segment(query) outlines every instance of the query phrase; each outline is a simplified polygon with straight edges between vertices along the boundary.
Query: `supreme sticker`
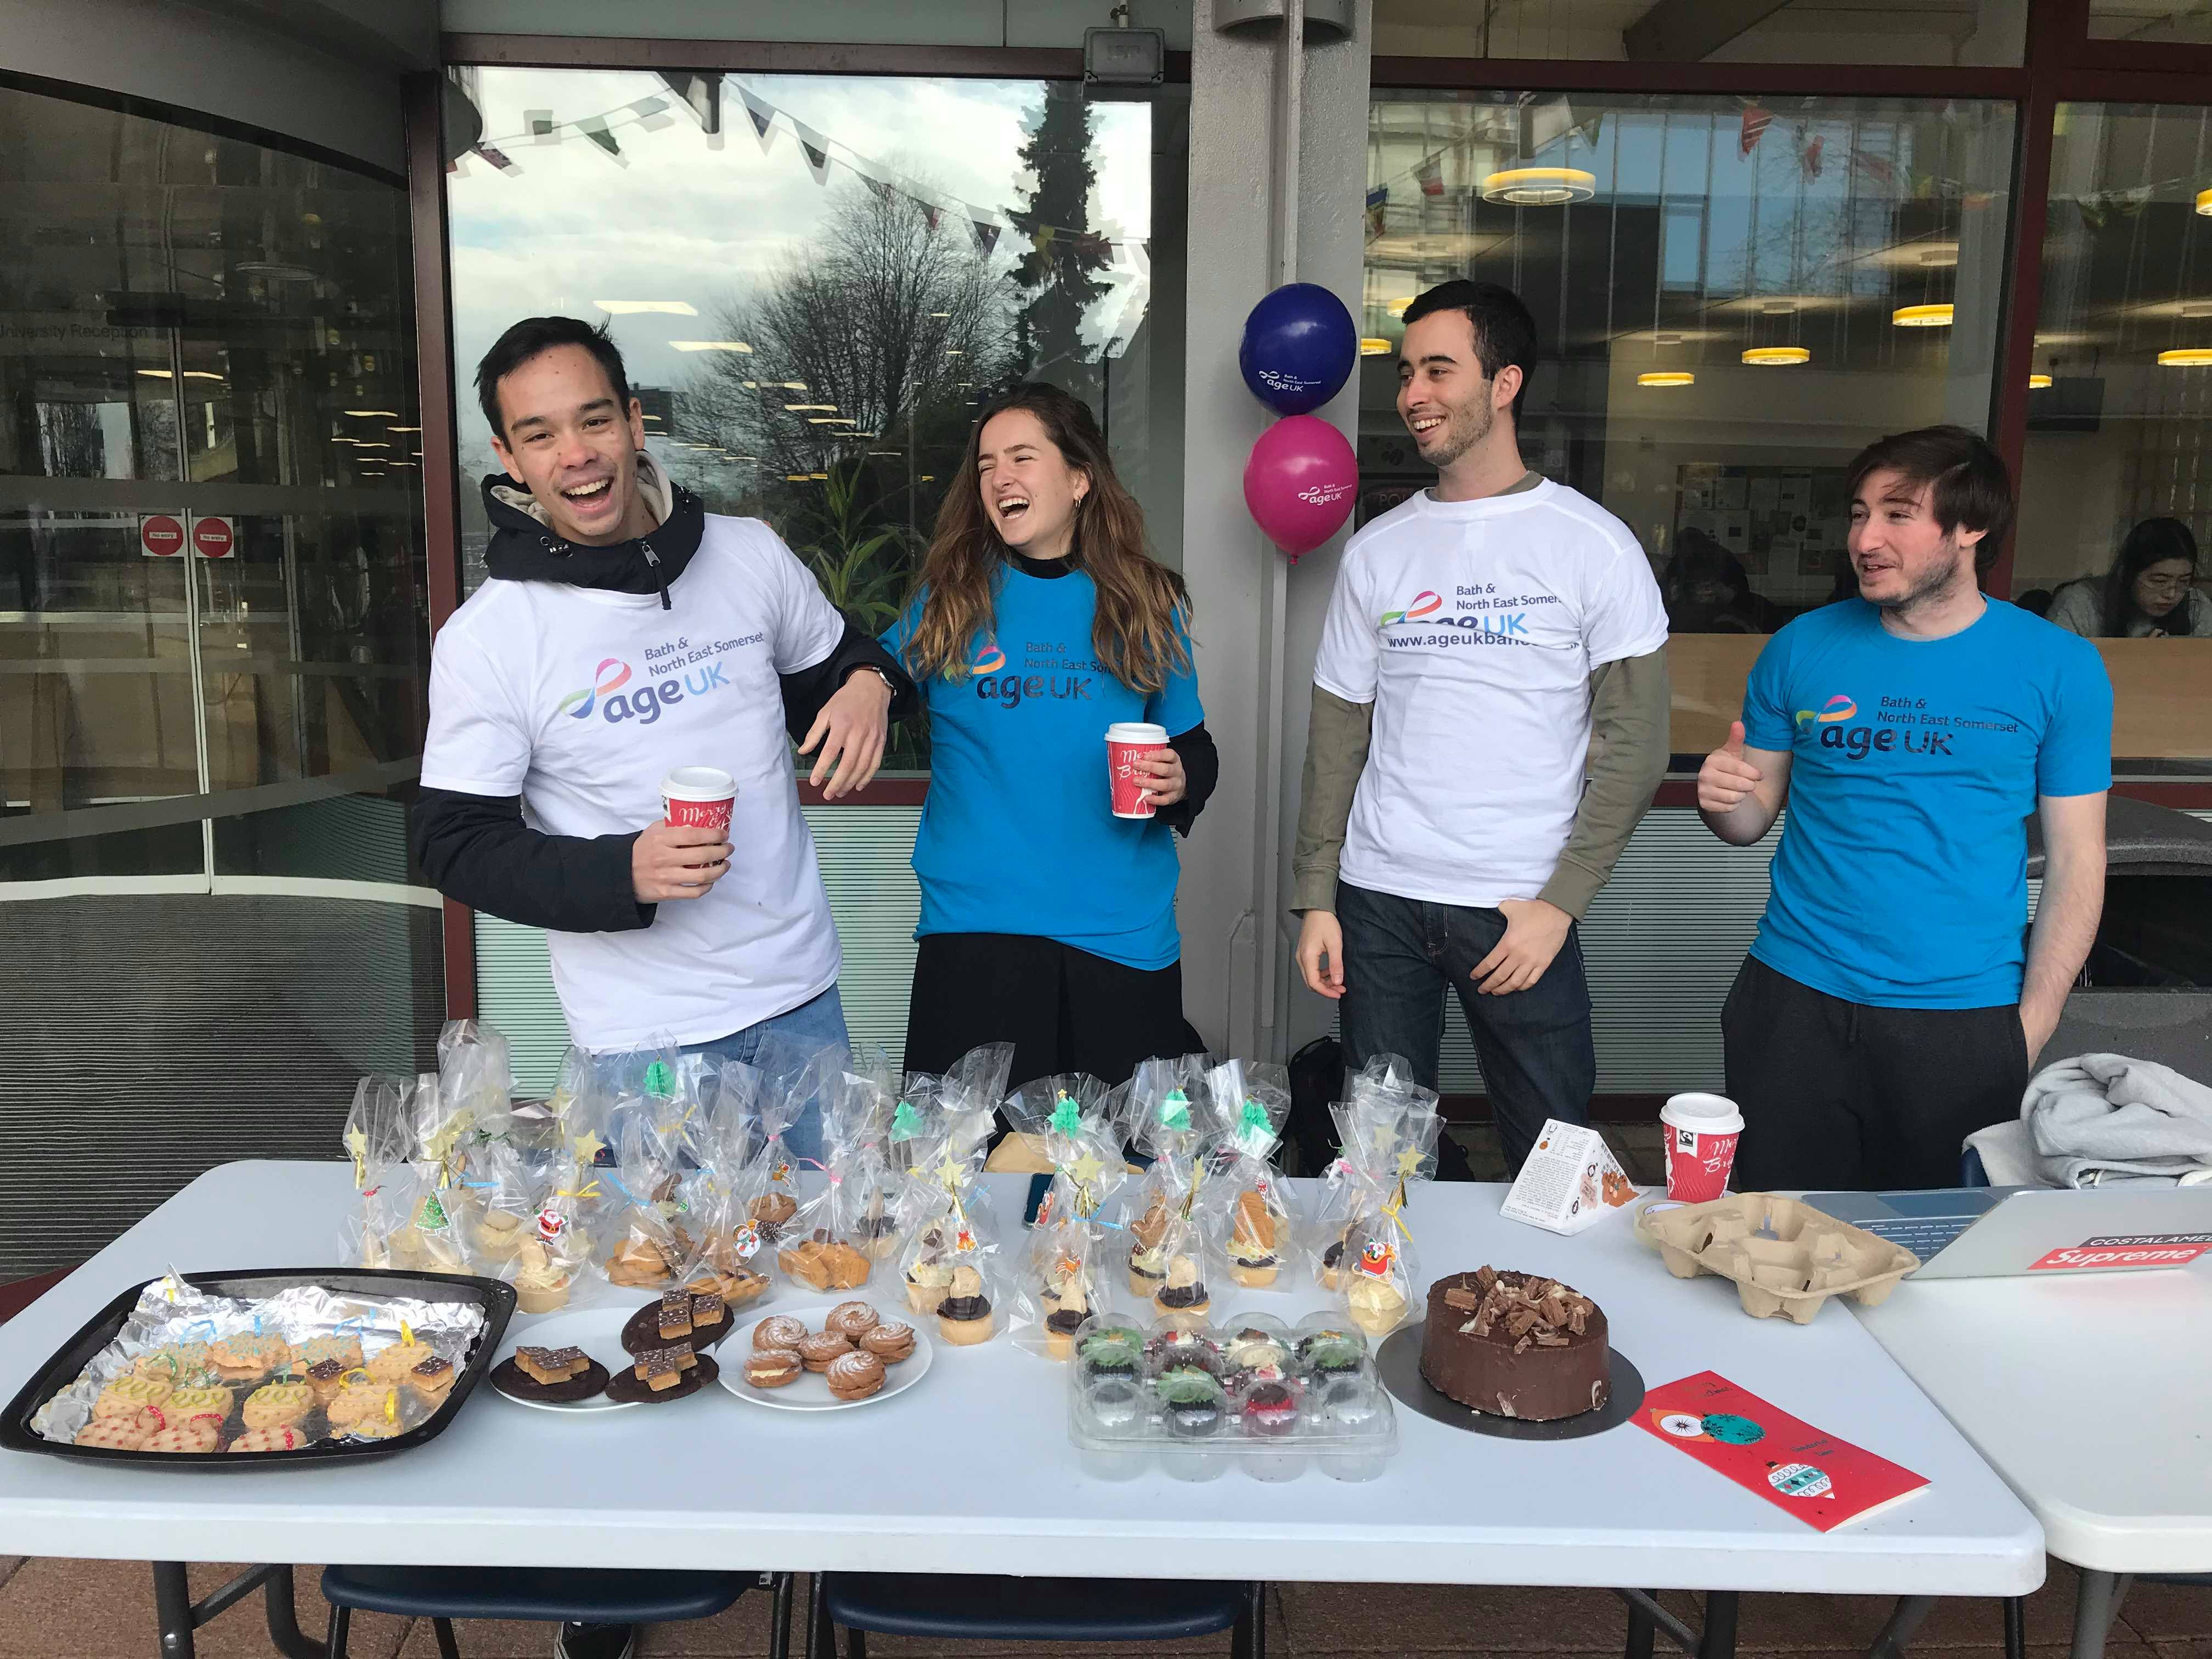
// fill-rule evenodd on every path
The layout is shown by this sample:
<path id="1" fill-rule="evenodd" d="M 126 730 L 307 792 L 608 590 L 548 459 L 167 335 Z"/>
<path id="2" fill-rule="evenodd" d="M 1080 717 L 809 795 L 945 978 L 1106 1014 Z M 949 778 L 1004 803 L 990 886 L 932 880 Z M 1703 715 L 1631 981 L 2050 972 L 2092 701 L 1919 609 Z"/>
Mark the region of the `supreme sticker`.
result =
<path id="1" fill-rule="evenodd" d="M 2092 1237 L 2077 1247 L 2057 1249 L 2031 1265 L 2030 1271 L 2070 1270 L 2100 1267 L 2176 1267 L 2189 1264 L 2212 1249 L 2212 1232 L 2188 1232 Z"/>

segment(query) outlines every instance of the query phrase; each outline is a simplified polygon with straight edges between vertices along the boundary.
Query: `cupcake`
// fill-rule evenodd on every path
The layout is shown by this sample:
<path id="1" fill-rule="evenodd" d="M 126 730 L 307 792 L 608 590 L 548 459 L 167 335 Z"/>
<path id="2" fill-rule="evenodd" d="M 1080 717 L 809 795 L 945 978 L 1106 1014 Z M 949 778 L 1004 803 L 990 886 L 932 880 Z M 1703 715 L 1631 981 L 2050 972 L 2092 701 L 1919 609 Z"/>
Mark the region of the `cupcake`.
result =
<path id="1" fill-rule="evenodd" d="M 941 1261 L 922 1261 L 915 1263 L 907 1273 L 908 1298 L 911 1310 L 922 1314 L 936 1313 L 948 1294 L 952 1278 L 952 1270 Z"/>
<path id="2" fill-rule="evenodd" d="M 1111 1377 L 1134 1381 L 1138 1375 L 1144 1346 L 1139 1334 L 1129 1327 L 1100 1327 L 1082 1338 L 1077 1348 L 1085 1376 L 1091 1381 Z"/>
<path id="3" fill-rule="evenodd" d="M 993 1332 L 993 1306 L 984 1294 L 981 1274 L 972 1267 L 963 1265 L 951 1270 L 946 1292 L 937 1309 L 940 1335 L 955 1346 L 970 1346 L 987 1340 Z"/>
<path id="4" fill-rule="evenodd" d="M 1246 1433 L 1262 1437 L 1281 1437 L 1295 1431 L 1300 1415 L 1298 1398 L 1293 1389 L 1281 1381 L 1268 1381 L 1252 1386 L 1243 1395 L 1242 1419 Z"/>
<path id="5" fill-rule="evenodd" d="M 1211 1437 L 1224 1424 L 1225 1400 L 1218 1383 L 1201 1372 L 1180 1371 L 1162 1377 L 1155 1386 L 1168 1431 L 1177 1439 L 1195 1440 Z"/>
<path id="6" fill-rule="evenodd" d="M 1279 1264 L 1276 1251 L 1276 1222 L 1257 1190 L 1247 1190 L 1238 1198 L 1233 1230 L 1228 1248 L 1231 1278 L 1241 1285 L 1259 1289 L 1273 1285 L 1278 1276 Z"/>
<path id="7" fill-rule="evenodd" d="M 1210 1308 L 1210 1299 L 1195 1262 L 1188 1255 L 1176 1255 L 1167 1263 L 1164 1280 L 1153 1297 L 1156 1308 L 1164 1315 L 1180 1322 L 1200 1322 Z"/>

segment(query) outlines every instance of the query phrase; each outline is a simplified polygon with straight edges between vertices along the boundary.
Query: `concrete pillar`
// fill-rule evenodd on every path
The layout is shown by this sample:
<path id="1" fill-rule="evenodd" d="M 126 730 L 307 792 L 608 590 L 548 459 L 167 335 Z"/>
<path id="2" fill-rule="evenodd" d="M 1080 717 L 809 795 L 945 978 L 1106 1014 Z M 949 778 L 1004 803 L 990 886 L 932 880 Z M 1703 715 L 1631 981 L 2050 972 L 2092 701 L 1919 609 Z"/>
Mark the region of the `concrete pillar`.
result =
<path id="1" fill-rule="evenodd" d="M 1278 281 L 1274 249 L 1283 196 L 1282 144 L 1297 143 L 1296 278 L 1327 285 L 1361 315 L 1364 171 L 1371 3 L 1358 0 L 1349 37 L 1309 43 L 1296 100 L 1280 96 L 1279 28 L 1224 35 L 1214 27 L 1214 0 L 1197 0 L 1193 21 L 1183 566 L 1194 599 L 1202 692 L 1224 764 L 1217 796 L 1183 851 L 1179 904 L 1187 1011 L 1211 1045 L 1250 1057 L 1285 1058 L 1290 1034 L 1326 1028 L 1328 1013 L 1307 992 L 1291 993 L 1292 933 L 1285 909 L 1314 656 L 1342 538 L 1289 566 L 1254 526 L 1241 496 L 1243 461 L 1273 416 L 1244 387 L 1236 360 L 1244 315 Z M 1356 436 L 1357 376 L 1321 414 Z M 1298 109 L 1298 132 L 1284 133 L 1279 118 L 1285 100 Z"/>

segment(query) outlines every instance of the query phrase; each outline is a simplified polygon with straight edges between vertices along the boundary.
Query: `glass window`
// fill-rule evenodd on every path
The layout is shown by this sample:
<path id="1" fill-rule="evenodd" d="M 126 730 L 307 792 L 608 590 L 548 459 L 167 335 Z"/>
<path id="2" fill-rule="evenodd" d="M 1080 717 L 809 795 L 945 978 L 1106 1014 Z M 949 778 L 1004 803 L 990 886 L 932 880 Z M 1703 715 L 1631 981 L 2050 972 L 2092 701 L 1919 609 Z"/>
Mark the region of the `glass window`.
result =
<path id="1" fill-rule="evenodd" d="M 2212 108 L 2078 103 L 2060 105 L 2054 130 L 2051 179 L 2012 584 L 2014 597 L 2075 631 L 2103 639 L 2118 702 L 2114 752 L 2122 758 L 2203 769 L 2212 707 Z"/>
<path id="2" fill-rule="evenodd" d="M 1377 55 L 1694 63 L 2017 65 L 2022 62 L 2027 0 L 1948 0 L 1942 5 L 1911 4 L 1897 0 L 1840 6 L 1829 0 L 1771 0 L 1753 6 L 1714 4 L 1708 0 L 1375 0 L 1376 51 Z M 2152 8 L 2137 0 L 2132 9 L 2147 13 Z"/>
<path id="3" fill-rule="evenodd" d="M 1431 482 L 1396 412 L 1395 349 L 1409 301 L 1454 276 L 1504 283 L 1531 306 L 1540 343 L 1518 431 L 1528 465 L 1595 499 L 1631 526 L 1662 586 L 1677 640 L 1675 750 L 1698 753 L 1724 735 L 1757 641 L 1711 636 L 1760 635 L 1837 596 L 1848 575 L 1844 468 L 1872 436 L 1942 420 L 1987 428 L 2008 228 L 2014 128 L 2010 105 L 1952 100 L 1394 92 L 1371 105 L 1361 411 L 1362 520 Z"/>
<path id="4" fill-rule="evenodd" d="M 0 425 L 0 882 L 197 881 L 201 892 L 277 880 L 407 885 L 404 792 L 420 764 L 428 638 L 409 228 L 404 193 L 392 182 L 157 119 L 0 88 L 0 396 L 10 415 Z"/>
<path id="5" fill-rule="evenodd" d="M 517 317 L 550 311 L 609 322 L 644 410 L 649 452 L 714 512 L 757 516 L 774 525 L 849 617 L 876 631 L 895 620 L 979 403 L 1022 377 L 1054 380 L 1091 403 L 1165 560 L 1179 562 L 1182 477 L 1179 306 L 1152 307 L 1155 261 L 1154 198 L 1155 111 L 1150 103 L 1087 102 L 1079 82 L 483 70 L 457 70 L 486 135 L 449 174 L 457 377 L 465 388 L 484 349 Z M 468 582 L 479 580 L 485 525 L 474 479 L 497 466 L 472 399 L 460 418 Z M 916 738 L 900 727 L 890 767 L 920 765 Z"/>

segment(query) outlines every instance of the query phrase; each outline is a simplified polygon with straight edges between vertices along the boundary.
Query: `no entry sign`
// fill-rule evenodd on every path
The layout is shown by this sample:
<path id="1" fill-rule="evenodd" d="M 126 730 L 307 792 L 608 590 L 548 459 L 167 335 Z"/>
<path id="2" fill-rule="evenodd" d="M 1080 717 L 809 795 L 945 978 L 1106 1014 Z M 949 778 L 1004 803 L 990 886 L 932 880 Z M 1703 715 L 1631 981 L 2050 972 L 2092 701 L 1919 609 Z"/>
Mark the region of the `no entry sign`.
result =
<path id="1" fill-rule="evenodd" d="M 222 559 L 235 557 L 235 526 L 233 519 L 227 516 L 198 516 L 192 520 L 191 539 L 195 550 L 202 558 Z"/>
<path id="2" fill-rule="evenodd" d="M 155 513 L 139 514 L 139 535 L 143 556 L 152 557 L 173 557 L 183 554 L 185 545 L 185 531 L 182 516 Z"/>

